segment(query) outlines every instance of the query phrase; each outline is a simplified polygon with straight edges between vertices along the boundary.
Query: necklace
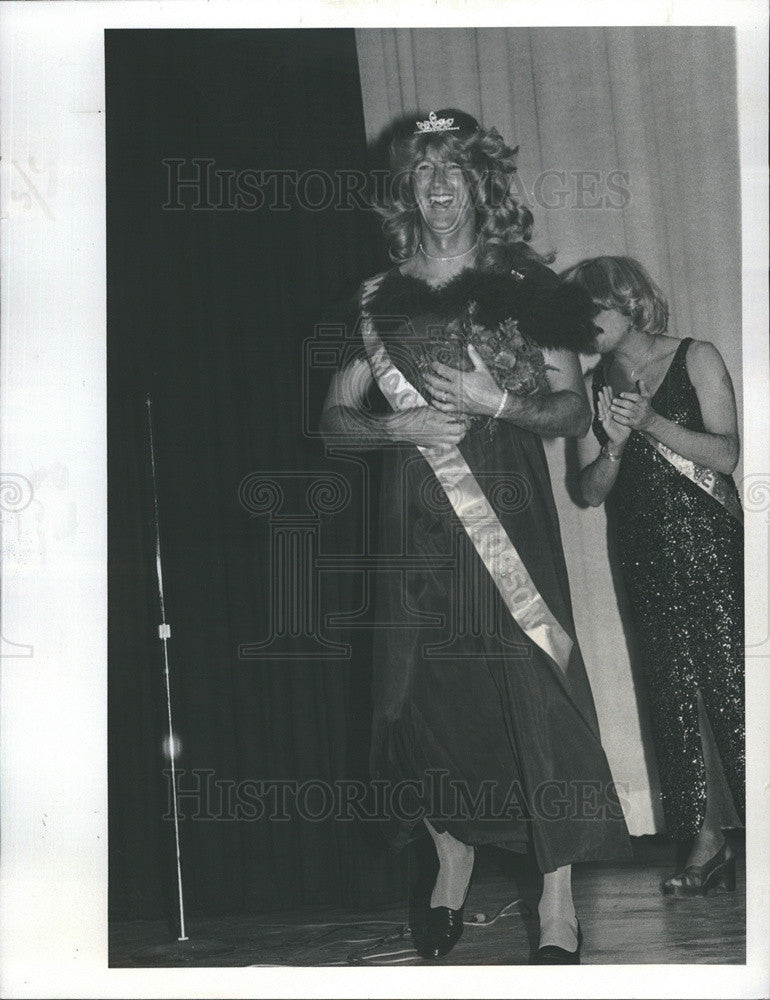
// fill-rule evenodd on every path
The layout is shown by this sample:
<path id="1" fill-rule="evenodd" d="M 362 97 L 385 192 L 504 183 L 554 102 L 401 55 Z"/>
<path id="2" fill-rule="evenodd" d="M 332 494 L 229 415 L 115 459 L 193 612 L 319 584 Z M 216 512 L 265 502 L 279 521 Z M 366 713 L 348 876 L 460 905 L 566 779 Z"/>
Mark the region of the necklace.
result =
<path id="1" fill-rule="evenodd" d="M 645 356 L 640 365 L 635 365 L 633 369 L 630 370 L 629 375 L 632 382 L 636 382 L 643 371 L 644 371 L 652 356 L 656 341 L 653 336 Z"/>
<path id="2" fill-rule="evenodd" d="M 476 249 L 478 242 L 478 238 L 473 245 L 467 250 L 459 254 L 443 257 L 430 254 L 425 250 L 421 243 L 419 245 L 419 250 L 429 259 L 437 261 L 448 261 L 458 259 L 468 255 Z"/>

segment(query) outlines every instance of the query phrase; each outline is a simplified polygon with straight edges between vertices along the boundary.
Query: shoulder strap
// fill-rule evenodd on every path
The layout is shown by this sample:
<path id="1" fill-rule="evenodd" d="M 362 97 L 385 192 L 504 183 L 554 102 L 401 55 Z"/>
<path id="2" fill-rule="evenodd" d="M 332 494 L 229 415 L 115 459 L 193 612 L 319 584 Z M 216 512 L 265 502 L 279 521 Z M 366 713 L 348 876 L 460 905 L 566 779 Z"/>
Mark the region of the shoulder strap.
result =
<path id="1" fill-rule="evenodd" d="M 689 337 L 682 339 L 676 350 L 674 360 L 678 364 L 686 366 L 686 356 L 690 345 L 695 338 Z"/>

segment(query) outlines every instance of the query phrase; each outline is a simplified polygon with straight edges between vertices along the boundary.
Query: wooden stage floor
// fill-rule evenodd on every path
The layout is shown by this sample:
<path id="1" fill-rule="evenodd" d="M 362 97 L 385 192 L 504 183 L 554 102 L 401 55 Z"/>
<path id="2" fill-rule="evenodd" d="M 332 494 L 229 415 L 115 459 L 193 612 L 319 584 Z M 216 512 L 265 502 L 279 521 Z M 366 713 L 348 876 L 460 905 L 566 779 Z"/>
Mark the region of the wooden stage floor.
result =
<path id="1" fill-rule="evenodd" d="M 110 967 L 363 966 L 427 964 L 414 951 L 408 929 L 409 911 L 406 903 L 367 912 L 330 909 L 187 920 L 188 942 L 179 943 L 165 921 L 114 922 L 110 930 Z M 610 865 L 581 865 L 573 871 L 573 893 L 584 936 L 583 964 L 745 964 L 745 853 L 738 844 L 738 875 L 736 891 L 715 893 L 706 898 L 678 899 L 663 896 L 658 889 L 663 878 L 671 872 L 671 845 L 635 843 L 635 861 Z M 466 927 L 462 938 L 441 965 L 526 965 L 537 934 L 536 897 L 499 872 L 488 871 L 473 880 L 466 905 Z M 485 914 L 487 923 L 470 924 L 474 914 Z M 494 919 L 495 914 L 512 902 L 509 911 Z"/>

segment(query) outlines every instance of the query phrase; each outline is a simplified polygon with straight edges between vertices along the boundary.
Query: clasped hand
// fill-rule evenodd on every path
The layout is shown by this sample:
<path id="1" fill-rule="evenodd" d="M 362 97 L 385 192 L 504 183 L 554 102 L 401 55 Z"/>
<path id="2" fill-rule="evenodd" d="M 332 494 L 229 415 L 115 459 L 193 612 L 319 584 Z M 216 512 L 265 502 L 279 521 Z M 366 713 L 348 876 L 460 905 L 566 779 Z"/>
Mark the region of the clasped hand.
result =
<path id="1" fill-rule="evenodd" d="M 396 412 L 388 417 L 391 439 L 409 443 L 419 447 L 430 448 L 448 445 L 457 445 L 464 438 L 469 425 L 468 418 L 461 414 L 440 413 L 433 405 L 423 405 Z"/>
<path id="2" fill-rule="evenodd" d="M 491 416 L 496 413 L 502 398 L 502 392 L 490 371 L 477 351 L 472 345 L 467 345 L 468 356 L 475 367 L 472 371 L 461 371 L 437 361 L 431 364 L 432 372 L 425 374 L 425 381 L 432 396 L 431 404 L 444 413 L 477 414 Z"/>
<path id="3" fill-rule="evenodd" d="M 611 401 L 611 409 L 614 420 L 620 424 L 637 431 L 648 431 L 658 416 L 651 406 L 651 396 L 644 381 L 640 380 L 637 383 L 639 392 L 624 392 Z"/>
<path id="4" fill-rule="evenodd" d="M 611 444 L 623 446 L 634 429 L 642 432 L 648 429 L 654 421 L 656 414 L 650 403 L 650 395 L 644 382 L 638 381 L 639 393 L 625 392 L 614 398 L 610 386 L 603 386 L 598 395 L 597 404 L 597 415 Z"/>

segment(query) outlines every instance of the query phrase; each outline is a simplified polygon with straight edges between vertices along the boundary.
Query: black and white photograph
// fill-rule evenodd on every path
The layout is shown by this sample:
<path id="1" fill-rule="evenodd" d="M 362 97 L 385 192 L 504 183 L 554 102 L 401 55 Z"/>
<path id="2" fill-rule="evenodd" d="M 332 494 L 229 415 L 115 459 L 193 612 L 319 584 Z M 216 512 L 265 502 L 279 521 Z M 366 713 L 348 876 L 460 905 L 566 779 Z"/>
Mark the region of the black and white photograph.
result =
<path id="1" fill-rule="evenodd" d="M 252 4 L 5 4 L 0 25 L 3 55 L 2 586 L 2 817 L 0 968 L 9 996 L 625 996 L 767 996 L 767 712 L 770 386 L 767 314 L 767 8 L 757 3 L 629 11 L 548 5 L 536 16 L 514 3 L 462 14 L 335 4 L 297 4 L 260 19 Z"/>

